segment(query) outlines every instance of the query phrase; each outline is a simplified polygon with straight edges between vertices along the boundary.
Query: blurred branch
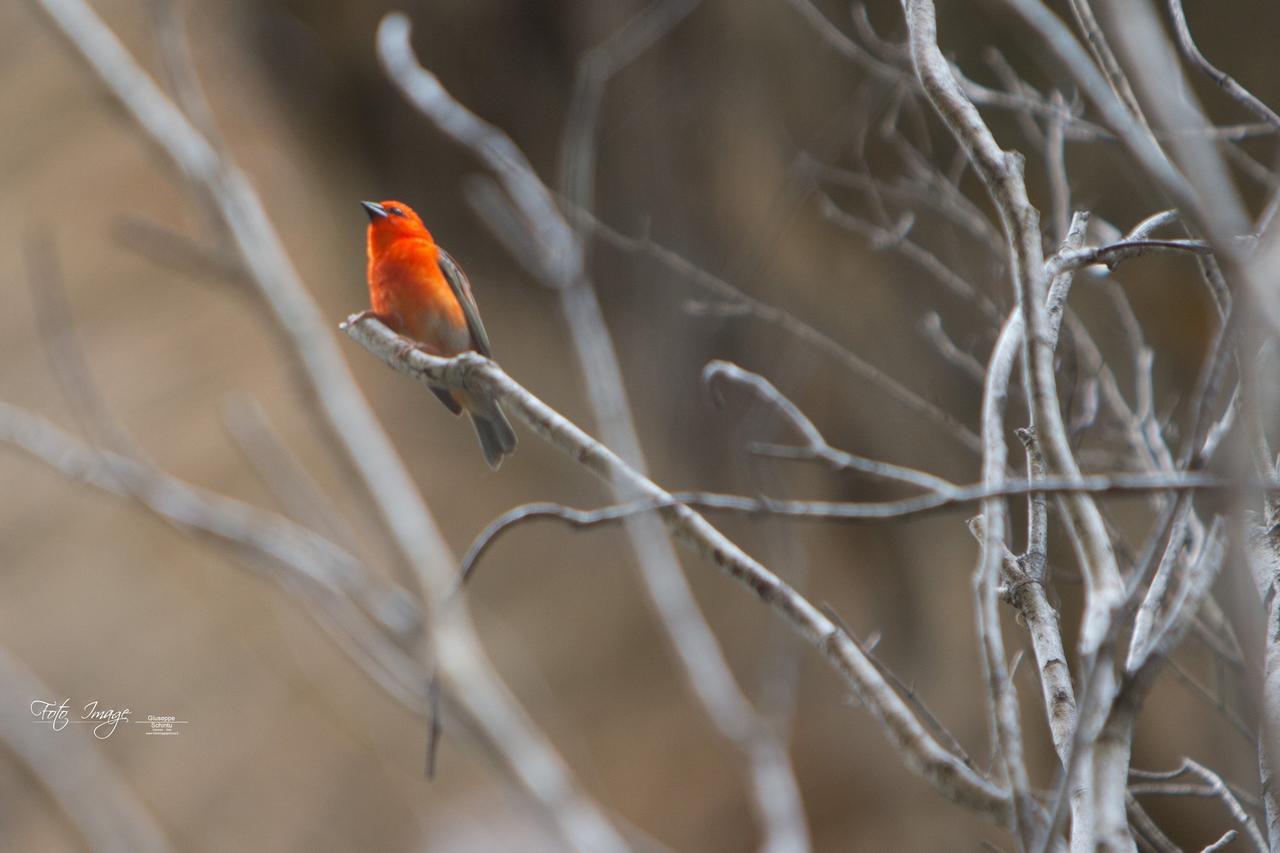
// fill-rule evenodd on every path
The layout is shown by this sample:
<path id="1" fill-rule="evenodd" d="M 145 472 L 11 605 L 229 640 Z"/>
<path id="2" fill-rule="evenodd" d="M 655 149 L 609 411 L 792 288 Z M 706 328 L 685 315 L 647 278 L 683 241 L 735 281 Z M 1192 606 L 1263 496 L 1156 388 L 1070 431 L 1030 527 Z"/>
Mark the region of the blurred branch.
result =
<path id="1" fill-rule="evenodd" d="M 909 68 L 882 61 L 860 45 L 829 21 L 811 0 L 788 0 L 788 2 L 832 48 L 874 76 L 886 82 L 907 84 L 917 91 L 923 91 L 923 87 L 912 75 Z M 958 67 L 951 65 L 952 70 L 960 80 L 965 94 L 976 103 L 1020 112 L 1027 111 L 1040 115 L 1053 115 L 1059 111 L 1060 107 L 1037 96 L 1030 96 L 1024 93 L 1008 93 L 981 85 L 963 76 Z M 1077 127 L 1090 136 L 1094 136 L 1102 129 L 1067 112 L 1061 117 L 1073 130 Z M 905 52 L 894 51 L 905 58 Z"/>
<path id="2" fill-rule="evenodd" d="M 557 289 L 577 284 L 582 274 L 582 255 L 573 231 L 563 219 L 551 195 L 514 142 L 497 128 L 483 121 L 453 99 L 437 78 L 419 63 L 410 42 L 410 21 L 403 13 L 390 13 L 381 20 L 377 35 L 377 55 L 388 75 L 409 102 L 457 144 L 474 152 L 498 178 L 509 195 L 523 227 L 533 238 L 528 244 L 536 250 L 530 260 L 539 261 L 537 269 L 544 284 Z"/>
<path id="3" fill-rule="evenodd" d="M 230 397 L 223 401 L 221 408 L 223 426 L 249 463 L 286 513 L 312 530 L 324 531 L 327 538 L 354 552 L 358 546 L 358 538 L 351 525 L 321 488 L 297 456 L 275 429 L 262 405 L 251 396 L 241 394 Z M 406 637 L 423 628 L 418 623 L 412 631 L 405 632 Z M 420 622 L 421 614 L 415 606 L 415 618 Z"/>
<path id="4" fill-rule="evenodd" d="M 533 799 L 550 815 L 569 842 L 584 849 L 621 850 L 627 846 L 601 809 L 578 788 L 567 767 L 509 694 L 485 656 L 464 611 L 459 608 L 441 609 L 452 582 L 453 558 L 419 492 L 355 382 L 318 307 L 306 289 L 245 173 L 212 145 L 172 103 L 83 0 L 33 0 L 150 139 L 184 172 L 189 182 L 211 198 L 247 270 L 295 352 L 328 424 L 340 441 L 420 584 L 429 617 L 429 635 L 439 666 L 466 712 L 499 750 Z"/>
<path id="5" fill-rule="evenodd" d="M 1049 119 L 1045 140 L 1044 153 L 1050 188 L 1051 206 L 1053 227 L 1049 237 L 1059 243 L 1065 242 L 1069 236 L 1071 221 L 1071 189 L 1067 170 L 1065 152 L 1065 135 L 1061 118 L 1054 116 Z M 1053 92 L 1054 101 L 1065 105 L 1065 101 L 1059 93 Z"/>
<path id="6" fill-rule="evenodd" d="M 675 647 L 691 689 L 721 733 L 735 743 L 750 762 L 751 793 L 762 828 L 761 849 L 778 853 L 812 848 L 802 798 L 784 738 L 762 719 L 741 689 L 686 580 L 673 545 L 664 528 L 649 515 L 629 519 L 625 527 L 639 562 L 645 587 Z M 561 152 L 562 191 L 571 209 L 587 213 L 594 208 L 595 146 L 599 110 L 610 78 L 655 44 L 691 13 L 700 0 L 655 0 L 580 59 Z M 626 393 L 620 364 L 591 281 L 585 275 L 589 242 L 582 239 L 584 224 L 576 223 L 575 235 L 584 273 L 580 282 L 563 282 L 562 305 L 602 438 L 643 475 L 647 465 Z M 612 487 L 616 496 L 626 498 L 632 490 L 616 480 Z"/>
<path id="7" fill-rule="evenodd" d="M 23 260 L 36 322 L 38 337 L 57 383 L 64 395 L 81 430 L 92 442 L 145 462 L 147 458 L 145 452 L 109 410 L 93 379 L 88 358 L 76 333 L 62 276 L 60 256 L 49 229 L 30 226 L 23 247 Z"/>
<path id="8" fill-rule="evenodd" d="M 267 576 L 344 630 L 350 640 L 338 643 L 383 688 L 410 708 L 421 711 L 424 669 L 351 605 L 351 601 L 377 602 L 379 582 L 357 559 L 325 538 L 289 520 L 244 503 L 190 485 L 145 464 L 107 450 L 96 450 L 79 442 L 43 418 L 0 401 L 0 441 L 15 446 L 73 480 L 125 498 L 132 499 L 185 532 L 203 534 L 232 547 L 256 565 L 268 567 Z"/>
<path id="9" fill-rule="evenodd" d="M 1004 4 L 1017 13 L 1044 41 L 1050 50 L 1066 68 L 1098 110 L 1111 130 L 1125 143 L 1151 179 L 1185 210 L 1195 215 L 1203 212 L 1191 186 L 1168 159 L 1148 127 L 1142 125 L 1114 93 L 1109 83 L 1063 22 L 1040 0 L 1004 0 Z"/>
<path id="10" fill-rule="evenodd" d="M 843 210 L 828 196 L 822 193 L 819 197 L 819 209 L 824 217 L 838 226 L 859 234 L 868 240 L 873 250 L 890 250 L 900 254 L 920 267 L 962 301 L 973 304 L 993 323 L 1000 323 L 1000 312 L 993 302 L 929 250 L 907 238 L 905 233 L 895 233 L 866 221 Z"/>
<path id="11" fill-rule="evenodd" d="M 1149 129 L 1145 118 L 1127 78 L 1108 42 L 1092 10 L 1090 0 L 1070 0 L 1070 8 L 1079 28 L 1083 34 L 1097 65 L 1103 73 L 1111 90 L 1136 122 Z"/>
<path id="12" fill-rule="evenodd" d="M 695 266 L 681 255 L 646 238 L 634 238 L 623 235 L 597 219 L 584 216 L 584 220 L 595 235 L 620 251 L 644 254 L 667 269 L 701 288 L 722 298 L 748 315 L 765 322 L 774 324 L 821 352 L 843 367 L 882 391 L 905 409 L 942 428 L 950 436 L 969 450 L 979 452 L 981 445 L 978 436 L 949 413 L 926 400 L 830 337 L 789 312 L 758 300 L 731 284 Z"/>
<path id="13" fill-rule="evenodd" d="M 403 666 L 385 664 L 404 656 L 400 650 L 378 642 L 378 632 L 350 602 L 355 602 L 377 618 L 397 619 L 392 624 L 382 623 L 402 636 L 406 627 L 421 627 L 421 614 L 414 608 L 405 616 L 404 591 L 381 580 L 349 552 L 305 528 L 266 514 L 254 519 L 252 507 L 208 493 L 199 493 L 174 478 L 165 478 L 143 448 L 112 413 L 94 380 L 89 360 L 75 326 L 60 269 L 59 255 L 51 240 L 34 231 L 26 244 L 26 265 L 40 339 L 52 365 L 55 376 L 84 433 L 111 452 L 96 455 L 104 479 L 114 481 L 116 493 L 136 500 L 187 530 L 196 526 L 181 523 L 181 513 L 165 513 L 162 506 L 175 503 L 171 500 L 148 500 L 139 489 L 154 493 L 148 484 L 158 481 L 171 483 L 193 503 L 203 504 L 202 511 L 186 515 L 208 522 L 199 528 L 286 569 L 281 585 L 299 592 L 316 617 L 355 660 L 373 665 L 365 668 L 381 685 L 392 679 L 391 693 L 402 697 L 414 687 L 392 677 Z M 323 593 L 305 585 L 300 589 L 286 577 L 290 569 L 306 574 L 311 563 L 332 565 L 333 576 Z M 336 529 L 327 525 L 314 529 Z"/>
<path id="14" fill-rule="evenodd" d="M 163 831 L 136 792 L 105 759 L 96 741 L 76 725 L 53 734 L 45 726 L 35 727 L 30 703 L 40 700 L 57 702 L 54 691 L 7 649 L 0 646 L 0 693 L 6 700 L 0 708 L 0 741 L 25 765 L 63 811 L 90 850 L 100 853 L 162 853 L 173 849 Z"/>
<path id="15" fill-rule="evenodd" d="M 449 95 L 435 76 L 422 67 L 412 49 L 408 17 L 395 13 L 385 16 L 378 30 L 378 50 L 383 66 L 408 100 L 452 139 L 476 153 L 499 178 L 529 239 L 515 238 L 535 254 L 524 258 L 559 295 L 591 408 L 605 442 L 642 475 L 647 465 L 626 394 L 621 367 L 593 286 L 585 272 L 585 248 L 518 147 L 503 132 L 481 120 Z M 807 850 L 810 845 L 799 788 L 785 746 L 758 715 L 737 684 L 715 636 L 699 609 L 666 531 L 652 518 L 643 516 L 628 520 L 626 530 L 639 563 L 641 578 L 682 665 L 686 681 L 718 730 L 741 750 L 750 764 L 754 804 L 763 824 L 766 850 Z M 585 210 L 593 194 L 595 117 L 609 77 L 640 54 L 685 17 L 697 5 L 686 0 L 658 0 L 582 60 L 570 113 L 563 159 L 567 193 Z M 604 478 L 622 500 L 636 496 L 635 486 L 626 478 Z"/>
<path id="16" fill-rule="evenodd" d="M 815 162 L 810 166 L 815 176 L 832 185 L 861 191 L 870 195 L 880 195 L 905 207 L 912 203 L 921 205 L 941 216 L 963 233 L 967 234 L 991 249 L 993 255 L 1003 260 L 1003 237 L 984 212 L 944 176 L 940 175 L 937 167 L 894 130 L 895 150 L 903 159 L 909 176 L 891 182 L 868 171 L 853 171 Z M 1002 319 L 989 301 L 979 307 L 998 323 Z"/>
<path id="17" fill-rule="evenodd" d="M 451 359 L 436 358 L 418 350 L 368 315 L 353 315 L 344 326 L 347 334 L 395 370 L 429 387 L 483 389 L 502 402 L 509 414 L 527 425 L 533 432 L 605 481 L 624 480 L 645 500 L 661 506 L 660 515 L 677 538 L 749 590 L 822 654 L 872 712 L 908 767 L 922 774 L 945 797 L 1002 823 L 1009 815 L 1007 794 L 937 742 L 848 635 L 816 607 L 747 554 L 704 519 L 626 463 L 621 458 L 511 379 L 498 365 L 471 352 Z"/>
<path id="18" fill-rule="evenodd" d="M 223 246 L 208 246 L 164 224 L 138 216 L 124 215 L 111 225 L 111 235 L 119 244 L 164 268 L 187 275 L 208 276 L 223 281 L 248 287 L 243 264 L 227 257 Z"/>
<path id="19" fill-rule="evenodd" d="M 146 0 L 147 21 L 153 32 L 161 67 L 161 77 L 176 104 L 202 136 L 218 149 L 225 149 L 225 141 L 221 138 L 213 111 L 195 68 L 180 0 Z"/>
<path id="20" fill-rule="evenodd" d="M 669 33 L 696 9 L 702 0 L 654 0 L 603 41 L 584 54 L 578 61 L 574 88 L 566 121 L 565 138 L 561 153 L 560 169 L 563 196 L 569 201 L 570 219 L 575 210 L 587 212 L 594 208 L 594 187 L 596 164 L 596 135 L 600 107 L 610 79 Z M 581 238 L 582 224 L 575 223 L 579 233 L 579 244 L 585 246 Z"/>
<path id="21" fill-rule="evenodd" d="M 1118 42 L 1133 70 L 1134 79 L 1154 124 L 1166 127 L 1205 126 L 1209 124 L 1183 72 L 1164 25 L 1150 2 L 1136 0 L 1129 9 L 1122 27 L 1117 27 Z M 1225 262 L 1238 254 L 1229 243 L 1235 235 L 1247 233 L 1251 224 L 1216 140 L 1184 135 L 1170 140 L 1170 146 L 1192 190 L 1192 197 L 1179 204 L 1183 214 L 1213 245 Z"/>
<path id="22" fill-rule="evenodd" d="M 1158 853 L 1182 853 L 1182 849 L 1173 843 L 1155 823 L 1132 794 L 1126 796 L 1126 806 L 1130 820 L 1138 837 Z"/>
<path id="23" fill-rule="evenodd" d="M 979 383 L 983 381 L 985 374 L 985 368 L 972 353 L 966 351 L 955 343 L 943 327 L 940 315 L 932 310 L 923 317 L 922 330 L 924 335 L 944 359 L 955 366 L 970 378 Z"/>

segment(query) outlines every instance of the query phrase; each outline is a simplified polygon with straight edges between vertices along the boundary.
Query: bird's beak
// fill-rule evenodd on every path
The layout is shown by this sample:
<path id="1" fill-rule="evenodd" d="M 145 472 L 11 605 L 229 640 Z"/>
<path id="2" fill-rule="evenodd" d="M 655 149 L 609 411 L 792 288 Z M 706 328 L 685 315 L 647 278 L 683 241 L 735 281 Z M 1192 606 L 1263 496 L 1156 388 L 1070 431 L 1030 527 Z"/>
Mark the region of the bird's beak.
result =
<path id="1" fill-rule="evenodd" d="M 375 221 L 379 219 L 386 218 L 388 214 L 384 207 L 378 203 L 366 201 L 362 201 L 361 204 L 365 209 L 369 217 L 370 221 Z"/>

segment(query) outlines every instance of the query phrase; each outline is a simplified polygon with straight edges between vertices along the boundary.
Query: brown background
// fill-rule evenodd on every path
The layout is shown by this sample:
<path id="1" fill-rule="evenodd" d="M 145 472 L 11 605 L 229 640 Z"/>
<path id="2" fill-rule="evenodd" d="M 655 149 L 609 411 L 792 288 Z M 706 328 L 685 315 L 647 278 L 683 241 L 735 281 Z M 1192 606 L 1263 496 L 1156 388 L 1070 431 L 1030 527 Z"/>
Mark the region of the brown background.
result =
<path id="1" fill-rule="evenodd" d="M 73 484 L 16 451 L 0 451 L 0 642 L 63 696 L 191 720 L 178 738 L 147 738 L 128 730 L 96 746 L 182 851 L 556 849 L 556 840 L 487 758 L 445 739 L 438 782 L 422 779 L 424 726 L 367 680 L 282 593 L 215 546 L 191 540 L 127 502 Z M 167 272 L 112 237 L 124 215 L 146 217 L 198 236 L 210 226 L 158 151 L 144 143 L 26 2 L 0 5 L 0 397 L 75 426 L 40 343 L 21 253 L 32 229 L 55 240 L 92 372 L 115 413 L 166 470 L 197 484 L 277 509 L 223 428 L 221 408 L 238 394 L 256 399 L 361 534 L 364 554 L 389 575 L 396 568 L 367 500 L 329 450 L 256 299 L 225 280 Z M 710 0 L 609 87 L 599 130 L 598 211 L 623 232 L 652 236 L 767 302 L 784 305 L 973 426 L 979 394 L 972 382 L 939 359 L 917 330 L 924 312 L 937 309 L 954 336 L 984 359 L 992 339 L 977 315 L 904 262 L 825 222 L 795 163 L 799 153 L 846 163 L 850 140 L 887 100 L 783 3 Z M 542 398 L 591 429 L 556 299 L 516 267 L 462 199 L 463 179 L 479 167 L 405 105 L 377 68 L 371 46 L 384 3 L 246 0 L 186 5 L 197 64 L 228 146 L 253 179 L 306 282 L 333 322 L 364 306 L 362 198 L 398 197 L 412 204 L 471 274 L 499 360 Z M 651 615 L 622 534 L 531 526 L 510 535 L 489 554 L 471 595 L 481 634 L 503 674 L 591 791 L 628 823 L 675 850 L 744 850 L 757 841 L 740 756 L 716 735 L 684 686 Z M 766 481 L 783 493 L 841 499 L 886 493 L 856 479 L 783 464 L 749 472 L 737 454 L 743 409 L 715 410 L 698 378 L 708 358 L 729 358 L 771 377 L 840 447 L 972 481 L 976 459 L 804 345 L 754 320 L 701 318 L 683 310 L 692 286 L 644 259 L 595 246 L 592 265 L 655 478 L 667 487 L 751 490 Z M 837 611 L 860 636 L 880 634 L 879 654 L 926 700 L 984 768 L 990 760 L 968 585 L 976 551 L 959 514 L 877 528 L 723 522 L 732 536 Z M 756 695 L 781 642 L 800 665 L 793 751 L 814 840 L 820 850 L 976 849 L 980 839 L 1009 840 L 965 811 L 942 803 L 908 770 L 822 662 L 787 639 L 755 601 L 701 561 L 686 559 L 688 573 L 745 689 Z M 409 3 L 419 54 L 461 101 L 511 134 L 546 179 L 553 180 L 576 59 L 640 8 L 632 2 L 463 2 Z M 423 392 L 343 340 L 347 356 L 458 554 L 498 512 L 531 499 L 598 505 L 605 497 L 597 482 L 529 434 L 499 475 L 486 471 L 469 430 Z M 1154 347 L 1164 402 L 1184 396 L 1203 347 L 1207 309 L 1188 264 L 1153 262 L 1124 279 Z M 1251 747 L 1175 679 L 1164 677 L 1140 723 L 1135 766 L 1167 767 L 1188 753 L 1252 790 Z M 1273 104 L 1275 11 L 1266 3 L 1189 10 L 1204 49 Z M 0 748 L 0 848 L 74 850 L 83 843 L 15 754 Z M 942 40 L 976 78 L 991 82 L 979 48 L 992 39 L 1041 86 L 1048 77 L 1024 51 L 1030 38 L 992 9 L 944 6 Z M 1124 227 L 1157 207 L 1126 181 L 1123 161 L 1100 145 L 1069 149 L 1077 200 Z M 1204 845 L 1229 824 L 1213 804 L 1151 802 L 1152 810 L 1181 844 Z M 1017 672 L 1035 784 L 1049 786 L 1054 766 L 1031 666 Z M 102 1 L 96 6 L 143 63 L 156 67 L 142 2 Z M 952 235 L 936 234 L 941 255 L 1005 306 L 1008 287 Z M 901 33 L 897 3 L 877 4 L 870 15 L 887 35 Z M 1117 346 L 1115 322 L 1099 313 L 1097 338 Z M 996 133 L 1020 145 L 1011 117 L 994 114 Z M 1187 649 L 1184 663 L 1207 679 L 1202 649 Z M 1045 204 L 1041 172 L 1032 168 L 1034 202 Z M 826 3 L 825 12 L 843 28 L 848 10 Z M 23 709 L 35 697 L 5 695 L 0 701 Z M 1076 589 L 1063 578 L 1069 614 Z M 1082 292 L 1081 311 L 1101 300 Z"/>

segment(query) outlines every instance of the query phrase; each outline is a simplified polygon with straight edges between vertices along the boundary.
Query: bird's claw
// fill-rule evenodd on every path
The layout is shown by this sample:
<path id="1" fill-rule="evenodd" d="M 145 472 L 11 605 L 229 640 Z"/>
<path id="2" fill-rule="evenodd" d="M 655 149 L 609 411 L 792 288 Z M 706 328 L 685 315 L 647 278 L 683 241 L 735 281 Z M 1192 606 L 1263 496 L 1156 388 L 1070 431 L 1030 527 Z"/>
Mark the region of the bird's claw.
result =
<path id="1" fill-rule="evenodd" d="M 356 314 L 350 316 L 340 324 L 340 330 L 345 330 L 358 324 L 367 319 L 376 319 L 376 315 L 374 311 L 370 309 L 366 309 Z"/>
<path id="2" fill-rule="evenodd" d="M 409 354 L 415 351 L 423 351 L 417 343 L 402 338 L 396 345 L 395 352 L 398 359 L 403 360 L 407 358 Z"/>

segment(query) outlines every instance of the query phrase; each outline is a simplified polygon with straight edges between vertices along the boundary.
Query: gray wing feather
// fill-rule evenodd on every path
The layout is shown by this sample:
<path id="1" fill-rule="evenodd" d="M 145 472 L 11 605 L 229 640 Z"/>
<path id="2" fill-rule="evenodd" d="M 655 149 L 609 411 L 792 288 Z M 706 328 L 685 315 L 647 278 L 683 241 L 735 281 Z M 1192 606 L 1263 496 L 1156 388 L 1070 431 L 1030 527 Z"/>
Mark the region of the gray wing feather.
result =
<path id="1" fill-rule="evenodd" d="M 480 317 L 468 278 L 451 256 L 442 249 L 438 249 L 438 262 L 441 270 L 463 310 L 475 350 L 486 357 L 492 356 L 490 343 Z"/>

